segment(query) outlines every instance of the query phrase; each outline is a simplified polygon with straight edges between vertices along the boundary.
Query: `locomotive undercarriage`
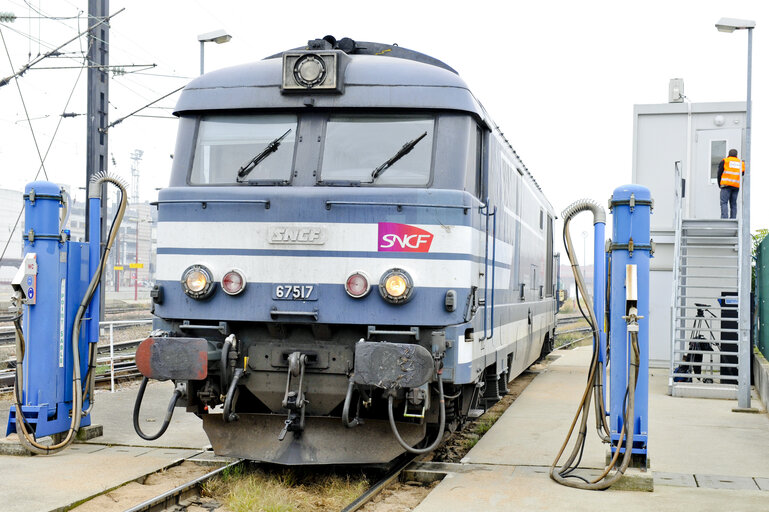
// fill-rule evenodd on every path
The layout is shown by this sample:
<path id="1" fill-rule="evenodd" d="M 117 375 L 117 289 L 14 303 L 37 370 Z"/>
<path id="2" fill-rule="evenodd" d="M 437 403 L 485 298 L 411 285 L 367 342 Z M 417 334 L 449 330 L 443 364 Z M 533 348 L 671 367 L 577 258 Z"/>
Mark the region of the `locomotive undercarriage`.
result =
<path id="1" fill-rule="evenodd" d="M 284 464 L 387 463 L 405 451 L 393 431 L 409 446 L 417 447 L 431 443 L 441 430 L 454 430 L 464 421 L 470 409 L 484 405 L 483 391 L 475 385 L 455 386 L 449 382 L 441 383 L 445 394 L 444 429 L 440 429 L 441 405 L 437 380 L 446 346 L 441 332 L 431 328 L 406 329 L 392 326 L 361 327 L 309 324 L 267 324 L 221 323 L 215 326 L 173 322 L 162 336 L 156 331 L 154 340 L 162 339 L 177 349 L 189 339 L 206 340 L 206 377 L 202 379 L 173 379 L 178 383 L 186 380 L 186 409 L 202 418 L 204 428 L 217 454 Z M 392 407 L 395 429 L 389 420 L 388 407 Z"/>

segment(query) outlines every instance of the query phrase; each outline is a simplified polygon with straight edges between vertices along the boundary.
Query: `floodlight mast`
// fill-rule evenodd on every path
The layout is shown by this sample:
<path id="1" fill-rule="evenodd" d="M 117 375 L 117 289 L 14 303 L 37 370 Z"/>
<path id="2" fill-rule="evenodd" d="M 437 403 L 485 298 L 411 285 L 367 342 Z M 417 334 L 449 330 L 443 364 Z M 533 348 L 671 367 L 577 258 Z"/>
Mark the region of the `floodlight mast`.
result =
<path id="1" fill-rule="evenodd" d="M 229 42 L 233 37 L 224 29 L 220 29 L 218 30 L 198 35 L 197 37 L 200 44 L 200 74 L 204 74 L 204 45 L 208 42 L 214 42 L 218 44 Z"/>
<path id="2" fill-rule="evenodd" d="M 748 30 L 747 91 L 746 110 L 745 147 L 743 158 L 745 165 L 745 173 L 741 180 L 742 212 L 740 235 L 742 242 L 742 252 L 740 260 L 740 266 L 742 278 L 739 293 L 739 339 L 743 342 L 739 345 L 738 392 L 738 407 L 742 409 L 749 409 L 751 404 L 750 387 L 750 361 L 752 349 L 750 345 L 749 299 L 750 295 L 751 255 L 752 239 L 750 233 L 750 192 L 751 170 L 750 166 L 751 144 L 752 106 L 751 100 L 752 88 L 752 34 L 756 21 L 731 18 L 721 18 L 715 25 L 720 32 L 732 33 L 736 30 Z"/>

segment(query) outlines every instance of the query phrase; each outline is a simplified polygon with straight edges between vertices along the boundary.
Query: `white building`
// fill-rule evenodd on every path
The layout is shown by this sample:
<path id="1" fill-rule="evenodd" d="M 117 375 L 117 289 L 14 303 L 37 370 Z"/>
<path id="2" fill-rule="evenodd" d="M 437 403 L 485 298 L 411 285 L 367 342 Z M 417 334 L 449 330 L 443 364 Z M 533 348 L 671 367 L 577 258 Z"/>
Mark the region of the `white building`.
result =
<path id="1" fill-rule="evenodd" d="M 634 106 L 633 182 L 649 188 L 654 202 L 651 218 L 651 236 L 656 245 L 656 252 L 651 260 L 650 291 L 650 365 L 667 368 L 671 358 L 671 316 L 673 308 L 676 223 L 675 193 L 677 184 L 675 178 L 677 166 L 683 181 L 683 194 L 680 213 L 683 219 L 720 219 L 719 190 L 716 180 L 718 165 L 731 149 L 737 149 L 741 158 L 744 152 L 745 134 L 745 102 L 695 103 L 672 103 Z M 690 295 L 708 295 L 698 301 L 717 305 L 718 292 L 696 289 Z M 696 288 L 694 278 L 690 278 L 689 287 Z M 685 315 L 695 315 L 693 311 Z"/>

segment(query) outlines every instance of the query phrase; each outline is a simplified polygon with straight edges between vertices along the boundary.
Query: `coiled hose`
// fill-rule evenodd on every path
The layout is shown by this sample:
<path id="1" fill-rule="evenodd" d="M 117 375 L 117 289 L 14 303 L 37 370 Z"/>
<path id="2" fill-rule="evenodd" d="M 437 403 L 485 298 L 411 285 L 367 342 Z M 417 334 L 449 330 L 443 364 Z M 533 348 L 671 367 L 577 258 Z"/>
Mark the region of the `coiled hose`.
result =
<path id="1" fill-rule="evenodd" d="M 626 421 L 621 431 L 618 446 L 625 440 L 625 454 L 620 468 L 610 477 L 605 478 L 615 466 L 620 452 L 618 447 L 608 466 L 600 476 L 591 482 L 577 475 L 570 474 L 577 468 L 582 456 L 587 430 L 587 421 L 590 409 L 591 393 L 596 405 L 596 428 L 603 442 L 610 442 L 609 428 L 606 422 L 602 396 L 603 384 L 602 379 L 603 373 L 599 357 L 600 344 L 598 325 L 592 305 L 586 300 L 587 314 L 580 307 L 592 330 L 593 340 L 593 352 L 585 389 L 567 435 L 550 469 L 550 478 L 563 485 L 576 488 L 592 490 L 606 489 L 618 480 L 627 468 L 631 459 L 634 430 L 634 417 L 635 385 L 637 381 L 639 352 L 636 332 L 631 332 L 631 365 L 635 369 L 630 374 L 627 393 L 627 399 Z M 562 214 L 564 221 L 564 242 L 577 286 L 578 291 L 588 300 L 589 296 L 574 250 L 569 229 L 570 220 L 582 211 L 592 211 L 595 223 L 605 221 L 605 211 L 593 200 L 580 200 L 567 207 Z M 556 470 L 557 465 L 571 438 L 578 420 L 580 425 L 573 449 L 565 463 Z M 566 480 L 572 477 L 579 480 Z"/>
<path id="2" fill-rule="evenodd" d="M 394 397 L 391 393 L 388 397 L 388 415 L 391 428 L 396 439 L 401 446 L 410 453 L 421 454 L 427 453 L 432 451 L 439 445 L 443 438 L 445 427 L 446 414 L 445 407 L 445 400 L 441 373 L 437 371 L 438 377 L 439 403 L 440 404 L 439 415 L 439 431 L 433 443 L 427 447 L 419 449 L 412 447 L 405 442 L 399 433 L 394 419 L 393 406 Z"/>
<path id="3" fill-rule="evenodd" d="M 156 440 L 164 434 L 168 427 L 172 418 L 176 404 L 182 393 L 179 389 L 175 389 L 167 409 L 163 424 L 158 432 L 153 435 L 146 435 L 141 429 L 139 423 L 139 416 L 141 405 L 148 381 L 148 377 L 143 377 L 134 406 L 133 415 L 133 425 L 136 433 L 143 439 L 149 441 Z"/>
<path id="4" fill-rule="evenodd" d="M 64 439 L 58 443 L 47 446 L 37 442 L 36 438 L 30 431 L 22 409 L 21 389 L 23 389 L 23 364 L 25 343 L 19 315 L 15 322 L 17 337 L 17 362 L 14 389 L 15 408 L 17 417 L 16 426 L 21 431 L 20 442 L 29 452 L 44 455 L 49 455 L 62 451 L 73 442 L 79 428 L 81 419 L 89 414 L 94 402 L 95 376 L 94 372 L 96 352 L 94 343 L 89 343 L 89 365 L 85 378 L 87 386 L 84 394 L 81 376 L 79 342 L 82 319 L 101 280 L 108 257 L 115 240 L 127 206 L 126 185 L 118 178 L 105 171 L 94 175 L 91 180 L 92 185 L 97 186 L 108 182 L 119 188 L 121 195 L 120 204 L 110 228 L 107 240 L 96 271 L 92 277 L 86 292 L 77 311 L 72 332 L 73 374 L 72 382 L 73 390 L 73 403 L 70 426 Z M 90 397 L 89 408 L 83 411 L 83 403 Z"/>

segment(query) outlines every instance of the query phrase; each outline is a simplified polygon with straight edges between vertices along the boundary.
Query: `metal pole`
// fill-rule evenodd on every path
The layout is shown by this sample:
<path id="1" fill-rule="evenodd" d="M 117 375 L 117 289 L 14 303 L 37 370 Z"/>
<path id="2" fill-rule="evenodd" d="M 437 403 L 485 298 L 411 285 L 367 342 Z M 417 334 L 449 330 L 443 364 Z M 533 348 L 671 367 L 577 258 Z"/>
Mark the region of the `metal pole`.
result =
<path id="1" fill-rule="evenodd" d="M 742 215 L 741 236 L 743 248 L 741 258 L 742 280 L 739 295 L 740 337 L 742 341 L 739 346 L 738 391 L 738 407 L 748 409 L 751 405 L 750 382 L 750 372 L 752 349 L 750 338 L 750 302 L 751 280 L 751 260 L 752 240 L 750 232 L 750 181 L 751 173 L 750 164 L 752 111 L 751 107 L 752 57 L 752 28 L 748 28 L 747 98 L 746 105 L 746 125 L 745 132 L 746 140 L 744 157 L 745 165 L 745 174 L 742 180 Z"/>
<path id="2" fill-rule="evenodd" d="M 136 231 L 135 260 L 136 266 L 134 275 L 135 285 L 135 293 L 134 300 L 137 301 L 138 299 L 138 256 L 139 252 L 138 248 L 139 240 L 139 215 L 138 206 L 137 204 L 136 213 L 137 217 L 136 226 Z"/>
<path id="3" fill-rule="evenodd" d="M 109 24 L 103 21 L 90 29 L 88 37 L 88 55 L 89 67 L 87 73 L 88 88 L 87 93 L 87 129 L 86 188 L 88 192 L 91 178 L 96 174 L 107 170 L 108 146 L 108 136 L 105 130 L 108 124 L 109 76 L 107 69 L 109 62 Z M 104 20 L 109 14 L 109 0 L 88 0 L 89 20 Z M 101 246 L 97 254 L 101 254 L 106 243 L 106 224 L 104 220 L 108 218 L 106 184 L 101 187 L 101 197 L 100 220 Z M 96 321 L 103 320 L 105 287 L 99 286 L 100 317 Z M 86 201 L 86 222 L 90 224 L 91 218 L 89 213 L 90 201 Z M 89 226 L 86 226 L 86 237 L 89 237 Z"/>
<path id="4" fill-rule="evenodd" d="M 114 324 L 112 321 L 110 324 L 110 370 L 111 374 L 110 378 L 111 388 L 111 393 L 114 393 L 115 389 L 114 388 L 114 345 L 113 330 Z"/>
<path id="5" fill-rule="evenodd" d="M 204 42 L 200 40 L 200 75 L 204 74 Z"/>

